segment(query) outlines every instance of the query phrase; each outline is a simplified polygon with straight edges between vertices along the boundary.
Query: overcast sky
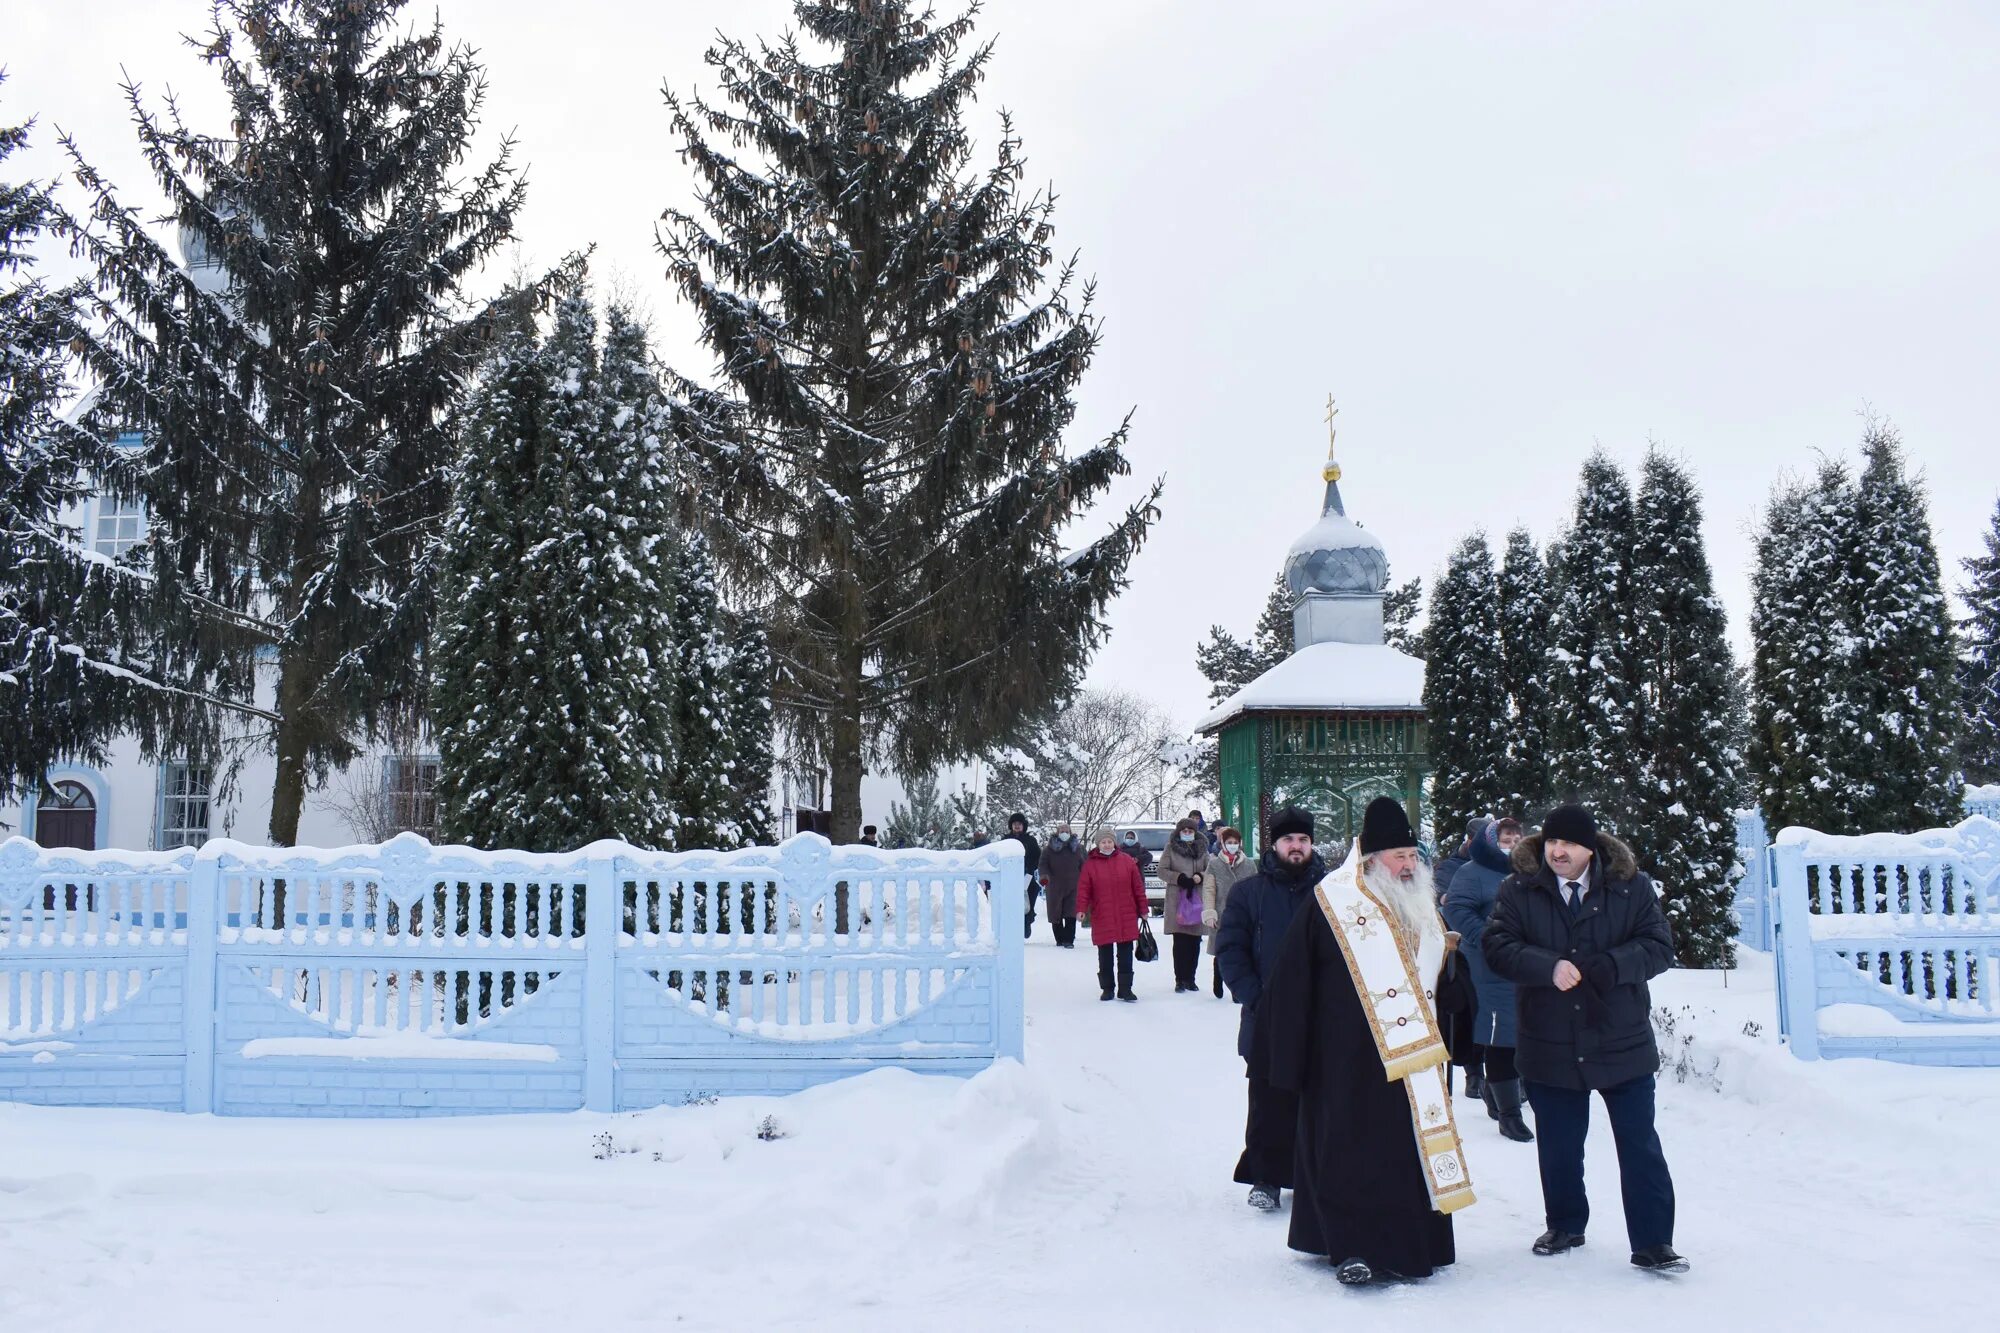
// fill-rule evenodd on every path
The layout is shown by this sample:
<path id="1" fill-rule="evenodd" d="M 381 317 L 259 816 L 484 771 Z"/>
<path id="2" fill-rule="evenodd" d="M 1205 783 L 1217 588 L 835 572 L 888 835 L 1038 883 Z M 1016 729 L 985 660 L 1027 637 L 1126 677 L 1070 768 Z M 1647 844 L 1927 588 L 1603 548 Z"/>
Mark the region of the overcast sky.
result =
<path id="1" fill-rule="evenodd" d="M 1120 603 L 1093 678 L 1151 694 L 1188 724 L 1205 708 L 1192 651 L 1212 621 L 1246 631 L 1291 540 L 1317 513 L 1325 396 L 1337 394 L 1349 511 L 1384 538 L 1396 577 L 1430 576 L 1462 534 L 1526 523 L 1545 540 L 1566 518 L 1579 462 L 1596 443 L 1630 466 L 1653 441 L 1689 459 L 1706 491 L 1708 546 L 1740 640 L 1747 610 L 1751 526 L 1772 484 L 1830 452 L 1852 455 L 1869 408 L 1894 423 L 1929 484 L 1940 553 L 1955 584 L 2000 496 L 2000 7 L 1990 4 L 1498 3 L 990 0 L 980 27 L 1000 48 L 972 122 L 988 155 L 999 109 L 1015 112 L 1031 173 L 1059 191 L 1058 238 L 1099 281 L 1106 343 L 1083 388 L 1074 444 L 1083 445 L 1136 407 L 1131 495 L 1155 475 L 1167 479 L 1163 518 Z M 780 1 L 444 0 L 447 33 L 478 48 L 490 71 L 489 128 L 516 133 L 532 186 L 521 235 L 530 262 L 595 242 L 598 274 L 649 305 L 666 355 L 685 370 L 707 370 L 652 247 L 654 219 L 687 191 L 659 88 L 713 88 L 700 59 L 714 32 L 778 35 L 791 10 Z M 136 201 L 153 200 L 118 93 L 121 66 L 156 96 L 173 86 L 197 126 L 223 127 L 215 79 L 176 38 L 206 23 L 199 0 L 7 0 L 0 124 L 40 115 L 39 132 L 8 173 L 53 174 L 58 124 Z"/>

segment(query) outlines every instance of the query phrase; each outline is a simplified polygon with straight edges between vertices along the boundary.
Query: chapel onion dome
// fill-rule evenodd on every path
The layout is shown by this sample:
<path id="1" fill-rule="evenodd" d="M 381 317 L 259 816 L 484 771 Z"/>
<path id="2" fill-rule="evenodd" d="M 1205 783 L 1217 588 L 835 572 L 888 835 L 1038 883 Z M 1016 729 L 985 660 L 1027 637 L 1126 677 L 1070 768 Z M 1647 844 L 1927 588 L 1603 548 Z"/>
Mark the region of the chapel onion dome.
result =
<path id="1" fill-rule="evenodd" d="M 1284 567 L 1284 577 L 1294 599 L 1313 593 L 1358 596 L 1381 596 L 1388 587 L 1388 561 L 1382 542 L 1346 516 L 1338 487 L 1340 467 L 1330 459 L 1323 471 L 1326 488 L 1322 516 L 1291 545 Z"/>

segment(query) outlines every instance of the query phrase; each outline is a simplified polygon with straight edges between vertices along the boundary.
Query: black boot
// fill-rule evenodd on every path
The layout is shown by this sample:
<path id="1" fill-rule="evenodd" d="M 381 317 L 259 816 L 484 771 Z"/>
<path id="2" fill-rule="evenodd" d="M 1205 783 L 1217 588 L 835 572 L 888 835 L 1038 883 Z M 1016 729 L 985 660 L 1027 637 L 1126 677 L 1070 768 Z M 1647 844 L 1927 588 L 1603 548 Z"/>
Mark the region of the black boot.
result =
<path id="1" fill-rule="evenodd" d="M 1114 999 L 1114 991 L 1111 986 L 1106 985 L 1101 988 L 1100 1001 L 1110 1001 Z"/>
<path id="2" fill-rule="evenodd" d="M 1485 1081 L 1482 1087 L 1482 1099 L 1490 1119 L 1499 1120 L 1501 1114 L 1494 1094 L 1494 1084 L 1490 1081 Z"/>
<path id="3" fill-rule="evenodd" d="M 1532 1247 L 1534 1254 L 1542 1256 L 1549 1256 L 1563 1254 L 1572 1249 L 1580 1248 L 1586 1243 L 1583 1234 L 1571 1233 L 1552 1227 L 1537 1238 Z"/>
<path id="4" fill-rule="evenodd" d="M 1522 1081 L 1517 1078 L 1512 1080 L 1488 1082 L 1486 1089 L 1499 1113 L 1497 1117 L 1501 1134 L 1510 1140 L 1524 1143 L 1533 1142 L 1535 1137 L 1522 1116 L 1523 1096 Z"/>
<path id="5" fill-rule="evenodd" d="M 1485 1085 L 1485 1081 L 1481 1073 L 1477 1070 L 1468 1068 L 1465 1073 L 1465 1094 L 1469 1097 L 1483 1099 Z"/>

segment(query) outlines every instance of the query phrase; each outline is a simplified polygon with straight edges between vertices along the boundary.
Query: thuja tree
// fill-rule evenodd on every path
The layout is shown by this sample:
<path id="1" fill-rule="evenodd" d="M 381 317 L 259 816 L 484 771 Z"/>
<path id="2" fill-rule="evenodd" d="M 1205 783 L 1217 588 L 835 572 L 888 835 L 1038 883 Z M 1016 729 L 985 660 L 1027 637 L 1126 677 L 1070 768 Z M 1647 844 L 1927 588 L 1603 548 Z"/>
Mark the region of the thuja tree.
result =
<path id="1" fill-rule="evenodd" d="M 1962 752 L 1968 780 L 1981 783 L 2000 783 L 2000 504 L 1996 504 L 1994 516 L 1985 537 L 1985 553 L 1962 562 L 1968 578 L 1961 591 L 1970 613 L 1963 624 L 1960 684 L 1963 727 Z"/>
<path id="2" fill-rule="evenodd" d="M 216 659 L 218 688 L 240 702 L 252 698 L 264 654 L 274 658 L 272 842 L 293 843 L 307 787 L 356 754 L 358 738 L 417 699 L 423 614 L 397 614 L 444 513 L 452 445 L 447 420 L 496 327 L 519 314 L 524 294 L 469 302 L 462 287 L 510 234 L 524 191 L 506 140 L 483 168 L 465 170 L 484 95 L 484 73 L 469 49 L 448 43 L 438 25 L 400 30 L 405 0 L 223 0 L 195 47 L 220 80 L 231 120 L 210 130 L 185 125 L 173 100 L 156 111 L 129 82 L 124 90 L 141 147 L 194 265 L 185 270 L 70 141 L 65 141 L 91 209 L 73 244 L 95 268 L 104 307 L 82 351 L 103 392 L 91 419 L 102 428 L 135 427 L 145 438 L 135 469 L 147 508 L 151 574 L 161 606 L 187 613 L 175 622 L 156 616 L 153 633 Z"/>
<path id="3" fill-rule="evenodd" d="M 1572 524 L 1557 546 L 1556 607 L 1552 628 L 1549 780 L 1553 796 L 1589 803 L 1608 828 L 1629 839 L 1637 835 L 1638 795 L 1649 738 L 1633 631 L 1633 500 L 1627 477 L 1602 451 L 1593 453 L 1583 466 Z"/>
<path id="4" fill-rule="evenodd" d="M 1431 614 L 1424 633 L 1425 678 L 1423 700 L 1430 723 L 1430 806 L 1435 841 L 1442 846 L 1474 815 L 1494 813 L 1505 794 L 1508 700 L 1501 660 L 1495 567 L 1485 536 L 1477 533 L 1464 539 L 1451 555 L 1444 572 L 1433 585 Z"/>
<path id="5" fill-rule="evenodd" d="M 1546 806 L 1551 786 L 1547 750 L 1551 721 L 1547 678 L 1551 668 L 1549 620 L 1552 599 L 1546 567 L 1530 533 L 1523 527 L 1510 532 L 1497 578 L 1498 606 L 1502 671 L 1509 699 L 1510 718 L 1506 768 L 1508 789 L 1501 803 L 1509 814 L 1532 821 Z"/>
<path id="6" fill-rule="evenodd" d="M 1075 542 L 1070 530 L 1127 468 L 1124 426 L 1093 448 L 1065 449 L 1077 385 L 1100 341 L 1087 287 L 1077 296 L 1071 266 L 1053 267 L 1051 194 L 1023 194 L 1021 145 L 1003 115 L 990 164 L 976 171 L 965 117 L 992 50 L 974 46 L 971 14 L 940 21 L 897 0 L 796 4 L 799 36 L 754 46 L 724 38 L 707 56 L 722 86 L 719 100 L 668 98 L 674 126 L 698 185 L 698 206 L 665 213 L 660 242 L 675 281 L 700 316 L 702 340 L 719 360 L 720 386 L 681 385 L 698 427 L 688 432 L 720 560 L 769 610 L 779 724 L 795 761 L 830 769 L 833 837 L 858 836 L 862 771 L 872 759 L 913 773 L 1008 742 L 1074 692 L 1105 631 L 1104 615 L 1153 519 L 1157 487 L 1093 538 Z"/>
<path id="7" fill-rule="evenodd" d="M 1741 736 L 1734 663 L 1727 642 L 1727 616 L 1715 590 L 1701 530 L 1701 502 L 1687 467 L 1656 450 L 1647 455 L 1636 500 L 1633 581 L 1635 603 L 1634 642 L 1650 735 L 1644 780 L 1639 787 L 1637 831 L 1647 851 L 1647 867 L 1658 879 L 1682 964 L 1690 966 L 1727 966 L 1732 959 L 1735 842 L 1734 812 L 1741 792 Z"/>

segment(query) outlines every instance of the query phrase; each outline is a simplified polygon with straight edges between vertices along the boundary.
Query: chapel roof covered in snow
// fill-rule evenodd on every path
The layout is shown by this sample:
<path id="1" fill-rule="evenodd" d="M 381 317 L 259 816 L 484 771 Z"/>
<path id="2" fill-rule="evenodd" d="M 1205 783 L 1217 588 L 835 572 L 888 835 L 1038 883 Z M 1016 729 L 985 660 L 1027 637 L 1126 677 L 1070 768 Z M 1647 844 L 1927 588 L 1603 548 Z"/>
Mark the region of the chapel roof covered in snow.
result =
<path id="1" fill-rule="evenodd" d="M 1243 713 L 1266 711 L 1335 711 L 1390 712 L 1422 709 L 1424 663 L 1385 644 L 1322 642 L 1298 650 L 1203 717 L 1196 725 L 1197 732 L 1213 732 Z"/>

